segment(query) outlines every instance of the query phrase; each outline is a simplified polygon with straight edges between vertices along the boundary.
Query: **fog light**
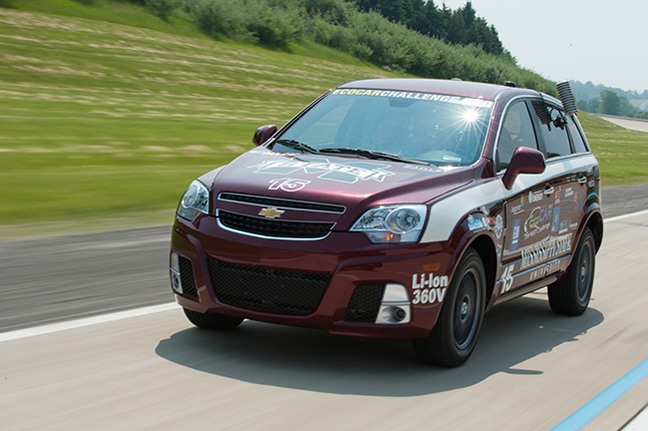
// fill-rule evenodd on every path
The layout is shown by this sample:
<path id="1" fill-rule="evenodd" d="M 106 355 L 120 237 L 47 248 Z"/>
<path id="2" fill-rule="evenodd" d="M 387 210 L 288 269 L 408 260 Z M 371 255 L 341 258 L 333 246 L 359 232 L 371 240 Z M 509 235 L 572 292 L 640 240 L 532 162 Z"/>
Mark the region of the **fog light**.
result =
<path id="1" fill-rule="evenodd" d="M 175 272 L 171 269 L 171 279 L 172 289 L 176 292 L 181 294 L 183 293 L 181 280 L 180 275 L 180 274 Z"/>
<path id="2" fill-rule="evenodd" d="M 406 316 L 406 314 L 405 310 L 399 307 L 394 307 L 393 314 L 394 321 L 395 320 L 399 322 L 403 320 Z"/>
<path id="3" fill-rule="evenodd" d="M 407 312 L 402 308 L 398 306 L 386 306 L 382 311 L 382 318 L 385 322 L 390 323 L 401 323 L 407 316 Z"/>
<path id="4" fill-rule="evenodd" d="M 383 296 L 375 324 L 408 324 L 411 320 L 411 307 L 407 289 L 405 286 L 398 284 L 386 284 Z"/>

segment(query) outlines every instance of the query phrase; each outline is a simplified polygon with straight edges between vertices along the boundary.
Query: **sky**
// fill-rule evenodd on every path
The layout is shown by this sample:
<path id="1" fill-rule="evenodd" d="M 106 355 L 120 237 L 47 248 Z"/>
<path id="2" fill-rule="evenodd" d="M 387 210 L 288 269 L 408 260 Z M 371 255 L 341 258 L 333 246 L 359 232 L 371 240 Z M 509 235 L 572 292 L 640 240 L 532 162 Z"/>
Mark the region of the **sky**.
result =
<path id="1" fill-rule="evenodd" d="M 471 0 L 477 14 L 495 27 L 505 48 L 517 59 L 519 65 L 554 81 L 561 81 L 566 79 L 592 83 L 625 90 L 634 90 L 641 93 L 648 88 L 648 0 L 532 0 Z M 467 0 L 434 0 L 438 8 L 444 3 L 453 10 L 465 5 Z"/>

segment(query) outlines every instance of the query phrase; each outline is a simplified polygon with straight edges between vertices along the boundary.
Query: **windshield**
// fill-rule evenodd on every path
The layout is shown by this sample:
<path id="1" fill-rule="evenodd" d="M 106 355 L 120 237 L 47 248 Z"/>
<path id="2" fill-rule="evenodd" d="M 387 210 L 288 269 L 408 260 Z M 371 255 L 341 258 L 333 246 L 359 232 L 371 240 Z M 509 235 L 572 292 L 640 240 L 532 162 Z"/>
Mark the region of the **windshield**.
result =
<path id="1" fill-rule="evenodd" d="M 389 155 L 395 156 L 393 160 L 426 162 L 438 166 L 463 166 L 473 164 L 481 154 L 493 102 L 485 100 L 427 93 L 359 89 L 337 89 L 319 102 L 282 133 L 272 147 L 274 151 L 289 152 L 319 152 L 371 158 L 384 158 Z"/>

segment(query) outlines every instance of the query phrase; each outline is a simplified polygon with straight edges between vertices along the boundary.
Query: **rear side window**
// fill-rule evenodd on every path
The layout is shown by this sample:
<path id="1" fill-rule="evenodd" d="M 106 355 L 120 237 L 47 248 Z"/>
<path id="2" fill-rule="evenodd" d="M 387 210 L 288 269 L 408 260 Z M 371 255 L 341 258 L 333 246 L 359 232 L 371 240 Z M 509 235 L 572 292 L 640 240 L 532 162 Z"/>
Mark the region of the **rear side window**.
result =
<path id="1" fill-rule="evenodd" d="M 496 159 L 498 171 L 507 168 L 515 150 L 520 146 L 537 149 L 537 145 L 533 125 L 525 102 L 519 101 L 510 106 L 505 116 L 500 135 L 496 153 Z"/>
<path id="2" fill-rule="evenodd" d="M 545 156 L 549 159 L 564 156 L 571 154 L 571 148 L 567 128 L 567 120 L 560 110 L 554 107 L 546 105 L 541 105 L 534 102 L 534 109 L 541 123 L 541 133 L 545 147 Z"/>
<path id="3" fill-rule="evenodd" d="M 567 116 L 567 122 L 574 146 L 575 152 L 578 153 L 588 152 L 588 149 L 583 139 L 578 127 L 574 122 L 571 116 Z"/>

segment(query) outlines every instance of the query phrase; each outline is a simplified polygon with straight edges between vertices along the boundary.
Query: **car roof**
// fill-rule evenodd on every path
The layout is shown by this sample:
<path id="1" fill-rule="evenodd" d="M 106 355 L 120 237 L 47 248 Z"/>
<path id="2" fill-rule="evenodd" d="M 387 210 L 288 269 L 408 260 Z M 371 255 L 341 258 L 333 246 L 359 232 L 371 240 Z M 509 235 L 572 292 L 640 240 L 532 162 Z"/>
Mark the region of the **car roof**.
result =
<path id="1" fill-rule="evenodd" d="M 537 96 L 542 95 L 543 98 L 554 99 L 549 96 L 534 90 L 485 83 L 469 82 L 457 80 L 424 79 L 410 78 L 396 78 L 394 79 L 365 79 L 352 81 L 341 85 L 336 88 L 354 88 L 388 90 L 397 91 L 420 92 L 453 95 L 465 97 L 481 98 L 489 100 L 494 100 L 504 95 L 508 98 L 520 95 L 533 96 Z"/>

